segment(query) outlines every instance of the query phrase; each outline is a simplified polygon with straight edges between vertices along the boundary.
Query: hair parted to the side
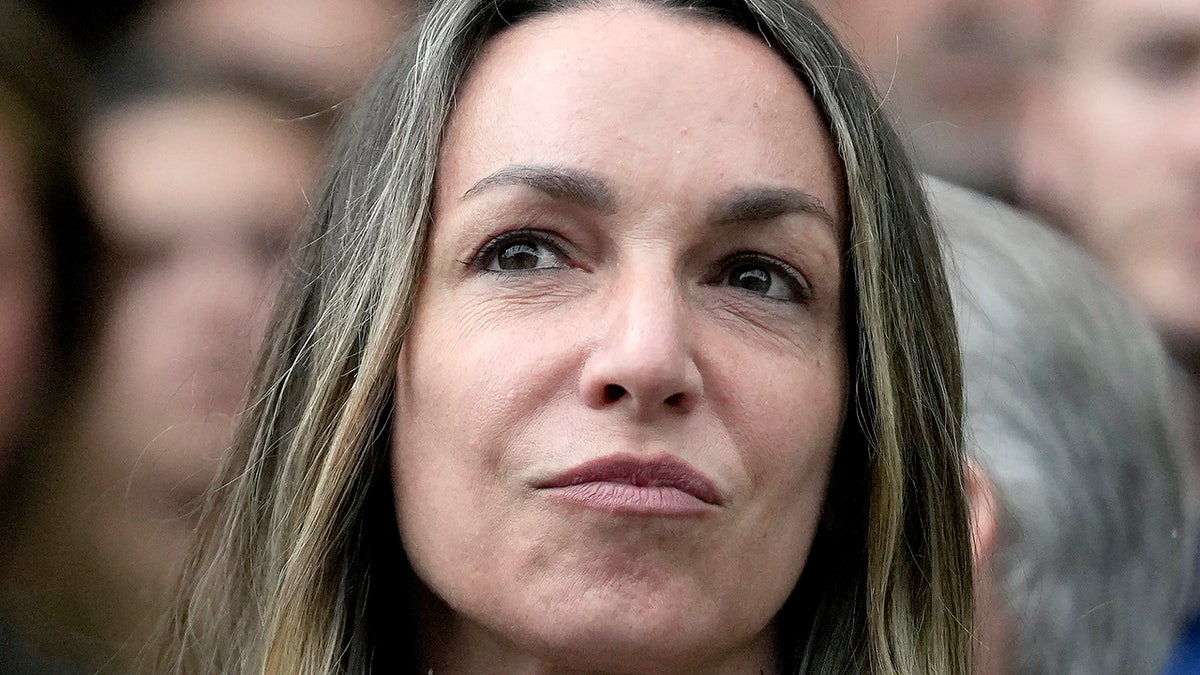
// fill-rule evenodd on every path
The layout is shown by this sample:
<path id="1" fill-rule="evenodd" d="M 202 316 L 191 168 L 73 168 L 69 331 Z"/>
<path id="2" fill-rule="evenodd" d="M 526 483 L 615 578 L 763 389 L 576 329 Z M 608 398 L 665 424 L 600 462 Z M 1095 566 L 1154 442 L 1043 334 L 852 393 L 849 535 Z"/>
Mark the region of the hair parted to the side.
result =
<path id="1" fill-rule="evenodd" d="M 430 218 L 431 191 L 442 133 L 464 74 L 484 45 L 505 28 L 532 16 L 609 0 L 447 0 L 436 3 L 382 68 L 342 130 L 291 279 L 285 286 L 238 436 L 203 515 L 204 527 L 153 670 L 182 673 L 326 673 L 413 670 L 418 628 L 412 579 L 397 536 L 387 469 L 395 367 L 412 310 Z M 828 123 L 846 173 L 850 235 L 846 254 L 848 347 L 853 364 L 852 399 L 818 532 L 799 583 L 779 616 L 781 660 L 789 670 L 817 673 L 968 673 L 970 660 L 971 562 L 961 451 L 961 384 L 953 317 L 936 238 L 920 183 L 865 78 L 810 7 L 781 0 L 629 0 L 732 26 L 764 39 L 806 85 Z"/>

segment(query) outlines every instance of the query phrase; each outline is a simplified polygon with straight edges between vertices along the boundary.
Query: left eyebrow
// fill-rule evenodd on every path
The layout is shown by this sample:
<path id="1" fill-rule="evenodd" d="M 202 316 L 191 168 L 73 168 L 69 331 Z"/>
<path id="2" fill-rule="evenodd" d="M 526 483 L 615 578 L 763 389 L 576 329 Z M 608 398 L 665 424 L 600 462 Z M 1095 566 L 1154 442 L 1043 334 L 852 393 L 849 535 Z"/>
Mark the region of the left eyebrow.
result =
<path id="1" fill-rule="evenodd" d="M 836 235 L 838 229 L 836 221 L 819 198 L 798 189 L 769 187 L 744 190 L 720 199 L 711 210 L 710 222 L 725 224 L 769 221 L 786 215 L 796 214 L 814 216 L 828 225 Z"/>
<path id="2" fill-rule="evenodd" d="M 553 199 L 572 203 L 583 207 L 606 212 L 615 211 L 615 198 L 604 181 L 586 172 L 562 167 L 524 164 L 515 164 L 506 166 L 483 178 L 467 190 L 460 199 L 465 200 L 490 189 L 502 186 L 522 186 L 532 188 Z"/>

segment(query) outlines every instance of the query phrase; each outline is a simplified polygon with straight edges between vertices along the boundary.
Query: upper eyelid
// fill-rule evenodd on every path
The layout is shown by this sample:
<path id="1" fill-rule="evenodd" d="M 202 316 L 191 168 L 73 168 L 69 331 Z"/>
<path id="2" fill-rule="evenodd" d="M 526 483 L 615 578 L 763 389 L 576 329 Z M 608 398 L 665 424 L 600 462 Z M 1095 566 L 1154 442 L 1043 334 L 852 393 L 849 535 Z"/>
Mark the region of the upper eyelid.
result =
<path id="1" fill-rule="evenodd" d="M 812 296 L 813 290 L 812 284 L 805 273 L 798 268 L 775 256 L 755 251 L 739 251 L 724 257 L 718 265 L 714 277 L 719 278 L 729 271 L 736 264 L 747 261 L 754 261 L 775 267 L 782 273 L 798 282 L 803 298 L 807 300 Z"/>
<path id="2" fill-rule="evenodd" d="M 473 267 L 481 269 L 485 267 L 489 260 L 505 243 L 523 238 L 533 239 L 549 248 L 557 255 L 567 258 L 571 258 L 564 240 L 561 236 L 548 231 L 535 228 L 517 228 L 491 236 L 478 247 L 469 257 L 467 261 L 461 261 Z"/>

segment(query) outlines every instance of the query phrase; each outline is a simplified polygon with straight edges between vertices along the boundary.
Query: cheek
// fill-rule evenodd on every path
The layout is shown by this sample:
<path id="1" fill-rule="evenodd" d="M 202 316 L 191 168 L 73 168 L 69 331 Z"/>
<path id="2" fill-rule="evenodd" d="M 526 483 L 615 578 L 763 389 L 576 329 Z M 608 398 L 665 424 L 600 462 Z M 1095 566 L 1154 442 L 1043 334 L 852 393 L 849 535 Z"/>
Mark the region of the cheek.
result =
<path id="1" fill-rule="evenodd" d="M 835 335 L 825 339 L 815 340 L 805 348 L 809 353 L 799 358 L 792 352 L 772 354 L 767 350 L 736 350 L 729 347 L 714 351 L 721 362 L 710 370 L 712 386 L 708 388 L 719 415 L 730 420 L 726 426 L 739 435 L 734 445 L 753 450 L 745 454 L 758 475 L 765 477 L 783 468 L 790 474 L 802 473 L 827 450 L 837 443 L 847 405 L 846 385 L 848 370 L 843 345 Z"/>
<path id="2" fill-rule="evenodd" d="M 497 321 L 473 314 L 452 303 L 441 303 L 436 311 L 424 311 L 408 337 L 398 362 L 394 412 L 392 471 L 398 519 L 406 549 L 417 557 L 447 555 L 456 546 L 475 547 L 505 522 L 512 496 L 509 479 L 521 464 L 521 454 L 528 451 L 520 441 L 527 429 L 535 425 L 541 409 L 561 399 L 563 383 L 569 381 L 560 331 L 538 330 L 536 335 L 522 329 L 522 322 Z"/>
<path id="3" fill-rule="evenodd" d="M 820 359 L 764 358 L 762 353 L 747 353 L 743 359 L 732 360 L 719 370 L 732 375 L 719 386 L 734 395 L 714 398 L 745 469 L 744 507 L 727 535 L 730 543 L 725 546 L 727 565 L 732 574 L 723 584 L 738 589 L 747 608 L 776 610 L 790 594 L 808 558 L 826 494 L 832 461 L 838 446 L 846 408 L 846 361 L 839 347 L 824 350 Z M 757 581 L 748 587 L 738 577 L 752 577 Z"/>
<path id="4" fill-rule="evenodd" d="M 761 351 L 746 352 L 738 359 L 732 350 L 724 351 L 725 363 L 712 370 L 725 375 L 713 385 L 713 402 L 744 462 L 748 492 L 756 496 L 748 525 L 761 529 L 764 535 L 775 537 L 793 552 L 806 551 L 820 510 L 833 457 L 838 445 L 847 407 L 847 363 L 840 341 L 832 340 L 819 344 L 811 357 L 798 360 L 795 355 L 770 358 Z"/>
<path id="5" fill-rule="evenodd" d="M 565 346 L 561 331 L 523 329 L 523 323 L 475 317 L 453 308 L 433 315 L 427 312 L 404 345 L 397 369 L 397 418 L 406 420 L 410 428 L 401 431 L 397 438 L 410 438 L 417 446 L 413 452 L 428 452 L 431 447 L 454 445 L 434 459 L 444 462 L 470 454 L 474 460 L 482 459 L 468 449 L 497 445 L 523 428 L 541 405 L 559 396 L 566 375 L 562 366 Z"/>
<path id="6" fill-rule="evenodd" d="M 1091 199 L 1109 200 L 1113 192 L 1120 194 L 1128 192 L 1128 182 L 1146 174 L 1146 169 L 1153 169 L 1157 157 L 1161 154 L 1154 140 L 1159 133 L 1161 115 L 1155 102 L 1148 100 L 1145 93 L 1135 90 L 1122 78 L 1110 72 L 1118 66 L 1098 67 L 1080 72 L 1056 104 L 1064 120 L 1061 128 L 1074 155 L 1071 168 L 1091 184 Z"/>

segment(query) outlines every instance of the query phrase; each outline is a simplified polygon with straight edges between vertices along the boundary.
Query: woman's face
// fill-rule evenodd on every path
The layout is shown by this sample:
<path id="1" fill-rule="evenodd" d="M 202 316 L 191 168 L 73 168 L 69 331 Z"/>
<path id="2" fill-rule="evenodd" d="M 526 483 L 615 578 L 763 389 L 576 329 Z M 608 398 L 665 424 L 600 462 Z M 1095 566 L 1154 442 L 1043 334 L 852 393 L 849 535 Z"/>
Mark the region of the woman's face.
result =
<path id="1" fill-rule="evenodd" d="M 842 310 L 842 179 L 831 141 L 807 91 L 784 63 L 756 38 L 733 29 L 640 6 L 565 11 L 525 22 L 496 38 L 472 67 L 448 126 L 436 178 L 433 229 L 413 325 L 398 363 L 393 468 L 399 531 L 414 568 L 451 617 L 432 659 L 470 671 L 472 658 L 530 666 L 540 659 L 591 669 L 768 668 L 775 648 L 770 623 L 798 579 L 809 549 L 846 407 L 847 369 Z"/>

